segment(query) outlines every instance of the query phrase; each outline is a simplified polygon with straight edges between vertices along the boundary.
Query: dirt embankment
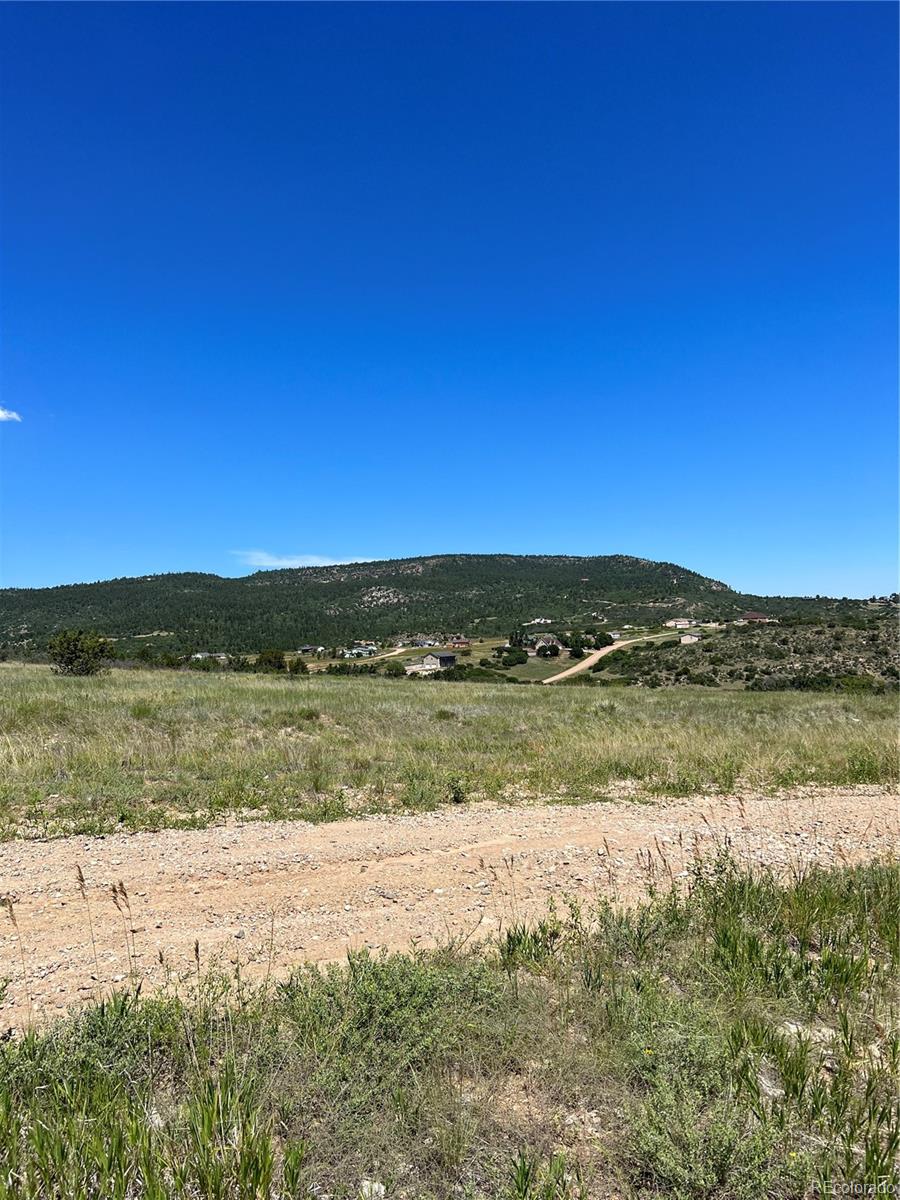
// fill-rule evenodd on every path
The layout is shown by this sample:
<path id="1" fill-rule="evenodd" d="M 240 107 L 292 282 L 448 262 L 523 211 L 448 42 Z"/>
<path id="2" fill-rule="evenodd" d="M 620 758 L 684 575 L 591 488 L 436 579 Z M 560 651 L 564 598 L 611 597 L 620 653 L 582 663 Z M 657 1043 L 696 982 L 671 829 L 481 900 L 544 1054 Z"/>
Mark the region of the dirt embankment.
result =
<path id="1" fill-rule="evenodd" d="M 271 823 L 40 842 L 13 842 L 0 846 L 0 895 L 11 898 L 16 924 L 0 911 L 0 978 L 11 979 L 0 1012 L 0 1030 L 35 1019 L 44 1022 L 73 1005 L 138 977 L 151 987 L 171 972 L 193 971 L 196 941 L 203 966 L 216 957 L 226 965 L 239 960 L 246 971 L 283 973 L 302 960 L 335 960 L 352 948 L 427 945 L 444 938 L 495 934 L 506 922 L 545 911 L 549 897 L 577 896 L 585 903 L 599 895 L 626 902 L 642 894 L 652 873 L 665 881 L 686 872 L 695 853 L 709 853 L 726 838 L 738 859 L 785 869 L 799 863 L 857 862 L 900 850 L 897 796 L 879 787 L 849 789 L 805 789 L 783 796 L 705 797 L 655 803 L 616 801 L 581 806 L 496 807 L 485 804 L 424 814 L 375 817 L 316 826 L 300 823 Z M 111 888 L 121 879 L 128 895 L 115 906 Z M 84 872 L 87 900 L 82 898 L 76 878 L 78 865 Z"/>

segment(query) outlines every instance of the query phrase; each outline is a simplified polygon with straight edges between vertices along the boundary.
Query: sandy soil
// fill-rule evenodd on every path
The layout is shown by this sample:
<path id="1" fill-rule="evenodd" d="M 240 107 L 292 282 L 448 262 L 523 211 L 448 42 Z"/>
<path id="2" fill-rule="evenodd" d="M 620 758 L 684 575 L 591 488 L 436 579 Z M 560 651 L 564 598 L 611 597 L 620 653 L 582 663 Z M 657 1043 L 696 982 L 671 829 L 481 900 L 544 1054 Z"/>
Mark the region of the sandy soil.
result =
<path id="1" fill-rule="evenodd" d="M 658 641 L 670 637 L 672 633 L 658 634 L 647 637 L 632 638 L 618 641 L 612 644 L 590 652 L 582 660 L 577 660 L 575 664 L 543 680 L 542 684 L 551 684 L 588 670 L 601 658 L 612 652 L 622 648 L 650 641 Z"/>
<path id="2" fill-rule="evenodd" d="M 21 841 L 0 845 L 0 896 L 10 897 L 16 924 L 0 911 L 0 978 L 11 978 L 0 1013 L 0 1029 L 52 1018 L 71 1005 L 129 982 L 124 923 L 133 931 L 135 975 L 152 987 L 169 971 L 193 972 L 195 939 L 202 964 L 242 962 L 246 971 L 284 973 L 297 962 L 340 959 L 351 948 L 427 945 L 450 936 L 490 936 L 511 920 L 544 911 L 550 896 L 631 900 L 643 893 L 651 873 L 664 880 L 683 876 L 695 852 L 708 853 L 727 836 L 736 857 L 786 870 L 797 863 L 859 861 L 900 851 L 900 815 L 896 796 L 880 787 L 804 790 L 780 796 L 707 797 L 647 804 L 626 800 L 581 806 L 496 807 L 487 804 L 326 824 L 270 823 L 41 842 Z M 115 908 L 110 887 L 121 879 L 127 891 L 131 915 Z M 76 865 L 83 869 L 96 946 L 96 964 L 87 907 L 76 881 Z"/>
<path id="3" fill-rule="evenodd" d="M 634 644 L 637 639 L 618 642 L 591 652 L 582 659 L 575 662 L 575 664 L 543 680 L 543 684 L 551 684 L 588 670 L 602 657 L 620 648 Z"/>

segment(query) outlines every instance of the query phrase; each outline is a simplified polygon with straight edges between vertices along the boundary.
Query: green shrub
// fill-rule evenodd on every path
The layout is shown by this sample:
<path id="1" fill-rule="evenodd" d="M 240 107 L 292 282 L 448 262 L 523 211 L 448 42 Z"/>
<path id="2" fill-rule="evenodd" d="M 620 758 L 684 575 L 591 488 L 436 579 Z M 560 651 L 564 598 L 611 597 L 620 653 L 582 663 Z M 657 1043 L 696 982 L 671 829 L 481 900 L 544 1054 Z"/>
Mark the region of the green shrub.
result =
<path id="1" fill-rule="evenodd" d="M 262 649 L 257 656 L 255 666 L 256 670 L 262 672 L 282 672 L 286 670 L 286 664 L 285 655 L 282 650 L 274 649 Z"/>
<path id="2" fill-rule="evenodd" d="M 48 652 L 54 670 L 57 674 L 73 676 L 90 676 L 99 673 L 103 668 L 105 661 L 113 655 L 112 643 L 95 633 L 78 630 L 62 630 L 49 641 Z"/>

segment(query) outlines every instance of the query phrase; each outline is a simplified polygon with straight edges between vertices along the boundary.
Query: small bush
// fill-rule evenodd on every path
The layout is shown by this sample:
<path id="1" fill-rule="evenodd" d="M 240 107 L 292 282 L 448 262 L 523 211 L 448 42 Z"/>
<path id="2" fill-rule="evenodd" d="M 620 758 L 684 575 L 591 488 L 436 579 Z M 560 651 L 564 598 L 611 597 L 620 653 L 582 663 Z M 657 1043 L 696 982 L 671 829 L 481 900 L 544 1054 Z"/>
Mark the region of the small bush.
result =
<path id="1" fill-rule="evenodd" d="M 78 630 L 63 630 L 51 639 L 48 646 L 48 652 L 56 674 L 72 676 L 89 676 L 97 674 L 103 669 L 105 661 L 111 657 L 113 652 L 112 643 L 95 633 Z"/>
<path id="2" fill-rule="evenodd" d="M 265 649 L 260 651 L 256 658 L 255 669 L 261 672 L 282 672 L 286 670 L 286 664 L 285 655 L 282 650 L 274 649 Z"/>

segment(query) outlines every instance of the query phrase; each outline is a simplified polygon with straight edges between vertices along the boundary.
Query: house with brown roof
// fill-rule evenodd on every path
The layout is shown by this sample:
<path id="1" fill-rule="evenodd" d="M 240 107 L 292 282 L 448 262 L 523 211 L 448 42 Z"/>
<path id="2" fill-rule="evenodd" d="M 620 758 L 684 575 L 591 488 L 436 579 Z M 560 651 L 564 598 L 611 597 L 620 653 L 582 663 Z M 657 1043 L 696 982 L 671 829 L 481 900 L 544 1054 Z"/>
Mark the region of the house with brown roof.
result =
<path id="1" fill-rule="evenodd" d="M 546 634 L 536 639 L 534 643 L 534 649 L 539 650 L 542 648 L 555 646 L 562 650 L 562 643 L 559 638 L 552 634 Z"/>

